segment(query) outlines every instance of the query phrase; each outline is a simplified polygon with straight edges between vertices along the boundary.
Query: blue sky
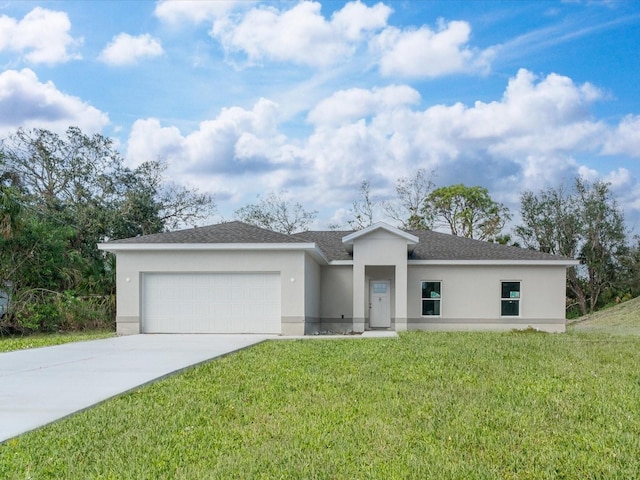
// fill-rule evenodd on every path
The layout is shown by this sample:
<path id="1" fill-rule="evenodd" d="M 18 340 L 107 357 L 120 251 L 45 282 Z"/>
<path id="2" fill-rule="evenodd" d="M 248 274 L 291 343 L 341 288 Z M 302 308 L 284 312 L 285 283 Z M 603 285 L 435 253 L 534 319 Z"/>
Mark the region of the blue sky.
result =
<path id="1" fill-rule="evenodd" d="M 129 166 L 158 158 L 167 159 L 171 180 L 215 194 L 219 213 L 215 220 L 233 218 L 233 211 L 272 191 L 284 193 L 318 214 L 315 229 L 345 223 L 362 179 L 371 182 L 374 199 L 392 199 L 396 180 L 422 168 L 434 172 L 437 186 L 459 183 L 483 186 L 517 213 L 520 192 L 556 186 L 576 176 L 609 181 L 633 231 L 640 228 L 640 2 L 605 1 L 537 2 L 517 1 L 404 1 L 376 2 L 69 1 L 0 2 L 0 138 L 20 127 L 43 127 L 62 133 L 70 124 L 112 137 Z M 388 220 L 380 210 L 377 220 Z"/>

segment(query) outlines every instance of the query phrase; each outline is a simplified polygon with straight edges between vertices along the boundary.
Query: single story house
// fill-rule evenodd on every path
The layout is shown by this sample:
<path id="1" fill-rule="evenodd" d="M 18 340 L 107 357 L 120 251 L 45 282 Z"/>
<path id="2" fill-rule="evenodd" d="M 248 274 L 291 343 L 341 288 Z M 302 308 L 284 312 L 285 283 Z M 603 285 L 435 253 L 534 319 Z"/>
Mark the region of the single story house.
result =
<path id="1" fill-rule="evenodd" d="M 534 251 L 469 239 L 432 231 L 405 231 L 381 222 L 359 231 L 311 231 L 288 235 L 235 221 L 209 226 L 100 243 L 99 248 L 117 254 L 117 333 L 122 334 L 153 333 L 262 333 L 288 335 L 311 334 L 324 331 L 361 332 L 368 329 L 411 330 L 504 330 L 534 328 L 550 332 L 565 332 L 566 268 L 576 264 L 575 260 Z"/>

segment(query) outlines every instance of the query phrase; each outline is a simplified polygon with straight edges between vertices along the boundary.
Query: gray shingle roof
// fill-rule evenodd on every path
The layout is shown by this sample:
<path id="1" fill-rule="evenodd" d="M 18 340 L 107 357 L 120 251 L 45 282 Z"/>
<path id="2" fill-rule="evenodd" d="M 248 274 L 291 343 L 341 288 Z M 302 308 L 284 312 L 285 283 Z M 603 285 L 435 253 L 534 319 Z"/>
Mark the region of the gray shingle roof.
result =
<path id="1" fill-rule="evenodd" d="M 309 231 L 305 232 L 302 232 L 292 235 L 309 242 L 314 242 L 322 251 L 327 259 L 330 261 L 335 260 L 353 260 L 352 256 L 347 250 L 342 242 L 342 238 L 354 232 L 352 231 Z"/>
<path id="2" fill-rule="evenodd" d="M 413 260 L 518 260 L 522 261 L 541 260 L 567 260 L 565 258 L 522 248 L 497 244 L 433 231 L 410 231 L 410 233 L 418 237 L 420 241 L 409 258 Z"/>
<path id="3" fill-rule="evenodd" d="M 411 260 L 518 260 L 522 261 L 543 260 L 563 260 L 564 258 L 535 251 L 476 240 L 433 231 L 409 231 L 407 232 L 418 237 L 419 241 L 409 258 Z M 336 260 L 352 260 L 352 255 L 348 253 L 341 239 L 354 231 L 310 231 L 296 234 L 294 236 L 317 244 L 329 261 Z"/>
<path id="4" fill-rule="evenodd" d="M 352 260 L 352 256 L 342 243 L 342 239 L 355 231 L 310 231 L 289 235 L 275 232 L 237 221 L 233 221 L 209 226 L 129 238 L 110 242 L 112 244 L 144 244 L 247 243 L 315 243 L 329 261 L 340 260 Z M 433 231 L 407 231 L 420 239 L 408 259 L 413 260 L 487 260 L 536 261 L 571 260 L 565 258 L 535 251 L 485 242 Z"/>
<path id="5" fill-rule="evenodd" d="M 200 227 L 183 230 L 133 237 L 109 242 L 116 244 L 152 244 L 201 243 L 305 243 L 305 241 L 292 236 L 275 232 L 237 221 L 233 221 L 204 227 Z"/>

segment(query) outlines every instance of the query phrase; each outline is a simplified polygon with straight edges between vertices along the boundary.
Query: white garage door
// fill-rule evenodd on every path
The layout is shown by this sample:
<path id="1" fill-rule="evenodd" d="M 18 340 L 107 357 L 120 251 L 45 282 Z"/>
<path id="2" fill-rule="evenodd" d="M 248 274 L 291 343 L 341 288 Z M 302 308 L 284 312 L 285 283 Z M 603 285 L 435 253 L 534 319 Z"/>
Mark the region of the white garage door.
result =
<path id="1" fill-rule="evenodd" d="M 280 273 L 163 273 L 161 274 L 144 274 L 143 283 L 142 328 L 145 333 L 281 333 L 280 294 Z"/>

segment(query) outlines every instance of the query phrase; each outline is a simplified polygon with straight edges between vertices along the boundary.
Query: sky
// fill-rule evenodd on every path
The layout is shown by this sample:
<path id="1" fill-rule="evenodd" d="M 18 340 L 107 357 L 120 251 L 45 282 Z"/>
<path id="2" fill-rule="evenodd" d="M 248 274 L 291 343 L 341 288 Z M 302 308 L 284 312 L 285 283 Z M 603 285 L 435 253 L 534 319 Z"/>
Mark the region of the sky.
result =
<path id="1" fill-rule="evenodd" d="M 590 181 L 608 181 L 632 231 L 640 232 L 640 1 L 322 1 L 12 1 L 0 0 L 0 139 L 20 128 L 45 128 L 62 134 L 69 125 L 110 137 L 128 166 L 133 168 L 148 160 L 165 159 L 171 181 L 215 195 L 218 214 L 207 223 L 233 219 L 235 210 L 275 191 L 317 213 L 312 229 L 346 224 L 362 180 L 369 181 L 374 201 L 393 199 L 397 180 L 423 169 L 432 173 L 437 187 L 460 183 L 487 188 L 493 199 L 509 206 L 517 224 L 520 193 L 558 187 L 579 175 Z M 391 221 L 377 210 L 376 221 Z"/>

